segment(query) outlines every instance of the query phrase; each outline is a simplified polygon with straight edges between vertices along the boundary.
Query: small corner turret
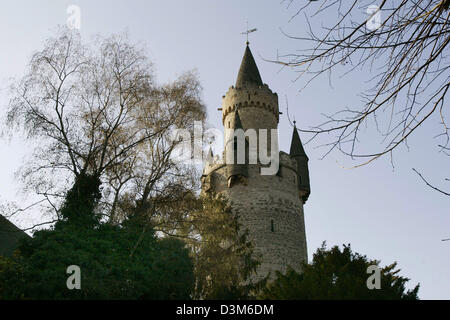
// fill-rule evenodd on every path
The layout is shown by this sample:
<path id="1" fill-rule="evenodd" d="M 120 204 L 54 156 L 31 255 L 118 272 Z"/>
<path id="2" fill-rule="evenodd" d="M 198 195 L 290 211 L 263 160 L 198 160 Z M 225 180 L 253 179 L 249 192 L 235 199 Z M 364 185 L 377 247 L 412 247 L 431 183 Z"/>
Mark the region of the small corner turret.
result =
<path id="1" fill-rule="evenodd" d="M 245 145 L 243 154 L 245 158 L 243 162 L 239 155 L 239 142 L 237 137 L 234 135 L 226 142 L 226 146 L 225 146 L 227 157 L 232 154 L 233 160 L 232 162 L 227 164 L 227 183 L 229 188 L 238 183 L 247 184 L 248 172 L 247 161 L 248 147 L 248 143 L 246 139 L 244 139 Z M 238 110 L 236 110 L 234 119 L 233 124 L 233 130 L 243 130 L 242 122 L 241 121 Z"/>
<path id="2" fill-rule="evenodd" d="M 309 159 L 308 158 L 303 147 L 298 131 L 294 123 L 294 127 L 292 139 L 290 151 L 290 157 L 297 161 L 297 177 L 299 194 L 305 204 L 310 194 L 310 184 L 308 164 Z"/>

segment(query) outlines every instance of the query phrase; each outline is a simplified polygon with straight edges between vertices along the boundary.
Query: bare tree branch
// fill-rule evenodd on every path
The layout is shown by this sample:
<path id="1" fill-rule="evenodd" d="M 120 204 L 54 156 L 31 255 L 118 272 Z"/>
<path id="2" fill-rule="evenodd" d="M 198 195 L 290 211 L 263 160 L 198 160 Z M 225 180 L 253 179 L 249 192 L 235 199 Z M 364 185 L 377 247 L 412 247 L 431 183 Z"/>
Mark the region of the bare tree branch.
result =
<path id="1" fill-rule="evenodd" d="M 450 193 L 444 191 L 432 185 L 423 177 L 421 173 L 419 173 L 416 169 L 412 168 L 413 171 L 418 174 L 421 179 L 426 183 L 426 185 L 439 192 L 447 196 L 450 196 Z"/>
<path id="2" fill-rule="evenodd" d="M 383 0 L 378 4 L 378 9 L 369 16 L 365 15 L 365 10 L 376 3 L 372 1 L 360 1 L 325 0 L 298 4 L 300 8 L 293 17 L 300 18 L 300 13 L 304 13 L 308 31 L 308 36 L 293 36 L 283 32 L 287 37 L 304 43 L 308 48 L 297 52 L 278 56 L 273 62 L 290 67 L 299 72 L 297 79 L 304 78 L 307 85 L 323 74 L 328 74 L 344 65 L 350 66 L 344 75 L 352 71 L 367 69 L 373 75 L 369 80 L 374 85 L 361 95 L 363 100 L 362 107 L 348 108 L 328 116 L 326 121 L 309 129 L 299 129 L 299 131 L 313 134 L 312 140 L 324 134 L 333 138 L 324 157 L 335 149 L 352 158 L 368 158 L 355 167 L 367 164 L 385 155 L 390 155 L 402 144 L 407 144 L 407 140 L 417 129 L 434 116 L 439 117 L 443 133 L 437 136 L 445 141 L 440 150 L 445 150 L 449 145 L 449 128 L 445 119 L 448 114 L 445 101 L 450 84 L 448 46 L 450 39 L 449 16 L 449 1 L 440 0 L 394 1 Z M 377 133 L 381 134 L 383 149 L 372 152 L 358 152 L 362 134 L 369 125 L 369 119 L 373 119 Z M 326 21 L 330 21 L 330 15 L 337 13 L 336 22 L 320 27 L 310 19 L 315 19 L 327 12 Z M 379 16 L 380 20 L 378 25 L 372 21 Z M 290 0 L 288 6 L 301 1 Z"/>

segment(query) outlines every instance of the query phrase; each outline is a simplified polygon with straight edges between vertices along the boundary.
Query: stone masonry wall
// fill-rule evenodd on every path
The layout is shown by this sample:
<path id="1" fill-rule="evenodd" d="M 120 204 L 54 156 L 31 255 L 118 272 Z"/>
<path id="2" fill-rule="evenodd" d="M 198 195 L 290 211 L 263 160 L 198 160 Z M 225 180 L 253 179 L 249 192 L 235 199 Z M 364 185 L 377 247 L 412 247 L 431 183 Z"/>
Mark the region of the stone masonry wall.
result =
<path id="1" fill-rule="evenodd" d="M 272 271 L 272 276 L 275 270 L 285 272 L 288 265 L 300 272 L 302 262 L 307 262 L 307 252 L 303 205 L 297 190 L 297 177 L 295 169 L 295 160 L 291 160 L 287 154 L 281 151 L 281 173 L 277 175 L 264 176 L 259 174 L 259 165 L 249 165 L 248 185 L 237 184 L 228 189 L 225 176 L 226 165 L 212 165 L 205 172 L 210 178 L 211 187 L 215 192 L 226 195 L 231 201 L 233 210 L 238 215 L 243 226 L 249 230 L 249 238 L 254 243 L 256 252 L 262 254 L 262 263 L 257 272 L 256 279 L 260 279 Z"/>

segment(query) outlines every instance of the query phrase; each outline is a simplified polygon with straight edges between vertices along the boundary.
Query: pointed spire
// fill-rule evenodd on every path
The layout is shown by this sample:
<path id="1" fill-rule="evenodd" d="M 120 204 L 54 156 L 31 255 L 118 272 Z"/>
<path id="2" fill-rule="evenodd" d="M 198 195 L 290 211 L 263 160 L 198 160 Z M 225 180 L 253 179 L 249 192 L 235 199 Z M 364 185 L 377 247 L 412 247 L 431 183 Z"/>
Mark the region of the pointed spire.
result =
<path id="1" fill-rule="evenodd" d="M 291 144 L 290 152 L 290 156 L 303 156 L 307 158 L 308 160 L 308 158 L 305 152 L 299 135 L 296 126 L 295 122 L 294 125 L 294 129 Z"/>
<path id="2" fill-rule="evenodd" d="M 257 66 L 250 49 L 247 42 L 247 44 L 238 75 L 236 83 L 236 87 L 242 87 L 250 83 L 258 85 L 263 85 L 263 83 Z"/>
<path id="3" fill-rule="evenodd" d="M 238 110 L 236 108 L 234 122 L 234 126 L 233 128 L 234 130 L 239 129 L 243 129 L 242 123 L 240 118 Z"/>

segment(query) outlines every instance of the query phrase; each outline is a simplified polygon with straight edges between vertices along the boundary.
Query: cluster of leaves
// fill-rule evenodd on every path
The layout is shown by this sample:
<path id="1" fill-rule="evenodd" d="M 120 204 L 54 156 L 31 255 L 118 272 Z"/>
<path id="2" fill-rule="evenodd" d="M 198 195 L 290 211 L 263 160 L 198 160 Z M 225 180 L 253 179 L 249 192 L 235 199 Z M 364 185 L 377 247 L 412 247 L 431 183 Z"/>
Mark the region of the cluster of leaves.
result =
<path id="1" fill-rule="evenodd" d="M 95 229 L 81 229 L 73 225 L 58 226 L 53 230 L 36 232 L 35 237 L 22 244 L 19 255 L 1 261 L 0 272 L 0 298 L 5 299 L 189 299 L 194 280 L 192 264 L 183 243 L 175 239 L 158 240 L 151 231 L 147 231 L 144 239 L 131 258 L 130 253 L 137 239 L 137 232 L 133 226 L 121 227 L 104 224 Z M 78 265 L 81 271 L 81 290 L 68 290 L 66 283 L 68 276 L 66 270 L 69 265 Z"/>
<path id="2" fill-rule="evenodd" d="M 73 187 L 67 192 L 65 202 L 60 211 L 61 218 L 65 221 L 70 221 L 71 224 L 77 223 L 83 226 L 83 225 L 92 226 L 99 223 L 101 216 L 95 213 L 96 206 L 101 197 L 100 188 L 101 183 L 99 177 L 81 172 L 75 179 Z"/>
<path id="3" fill-rule="evenodd" d="M 0 258 L 0 299 L 189 299 L 194 285 L 193 266 L 184 242 L 173 238 L 159 239 L 155 236 L 153 229 L 142 225 L 135 219 L 128 219 L 120 225 L 101 223 L 93 209 L 98 201 L 99 187 L 95 178 L 85 175 L 76 181 L 73 188 L 68 192 L 61 213 L 64 219 L 56 223 L 53 229 L 37 231 L 32 239 L 26 239 L 12 258 Z M 81 290 L 69 290 L 66 285 L 67 276 L 66 269 L 72 265 L 80 266 L 81 273 Z M 135 246 L 139 238 L 139 246 Z"/>
<path id="4" fill-rule="evenodd" d="M 228 202 L 221 198 L 203 197 L 184 195 L 184 201 L 171 203 L 171 211 L 189 212 L 189 218 L 175 229 L 178 232 L 164 238 L 156 238 L 152 220 L 141 210 L 132 210 L 126 219 L 118 225 L 102 221 L 98 206 L 101 196 L 99 178 L 82 172 L 77 177 L 72 188 L 68 191 L 59 213 L 60 219 L 52 229 L 34 232 L 34 237 L 23 241 L 13 258 L 0 258 L 0 299 L 213 299 L 246 299 L 253 296 L 264 281 L 255 283 L 250 279 L 259 264 L 253 253 L 253 246 L 247 238 L 247 232 L 241 231 L 237 216 L 233 215 Z M 72 264 L 81 268 L 81 290 L 68 290 L 66 283 L 68 276 L 66 270 Z"/>
<path id="5" fill-rule="evenodd" d="M 252 279 L 260 262 L 260 258 L 254 251 L 254 247 L 248 236 L 248 230 L 242 228 L 237 215 L 232 212 L 229 202 L 220 197 L 205 197 L 200 198 L 187 223 L 188 229 L 184 230 L 188 235 L 188 243 L 192 251 L 196 281 L 193 297 L 197 299 L 248 299 L 254 297 L 255 293 L 265 284 L 266 279 L 257 281 Z"/>
<path id="6" fill-rule="evenodd" d="M 405 300 L 417 300 L 418 296 L 419 284 L 413 289 L 405 292 L 405 284 L 410 280 L 398 275 L 400 270 L 395 270 L 396 262 L 381 269 L 380 289 L 368 289 L 367 280 L 370 275 L 366 272 L 370 265 L 379 265 L 379 261 L 371 261 L 365 256 L 352 252 L 350 245 L 344 245 L 342 252 L 337 245 L 328 250 L 325 244 L 314 253 L 312 264 L 305 264 L 301 274 L 291 269 L 285 274 L 277 273 L 277 278 L 264 289 L 260 297 L 264 299 L 281 300 L 291 300 L 298 299 L 303 300 L 328 299 L 333 300 L 337 299 L 388 300 L 400 299 Z"/>

